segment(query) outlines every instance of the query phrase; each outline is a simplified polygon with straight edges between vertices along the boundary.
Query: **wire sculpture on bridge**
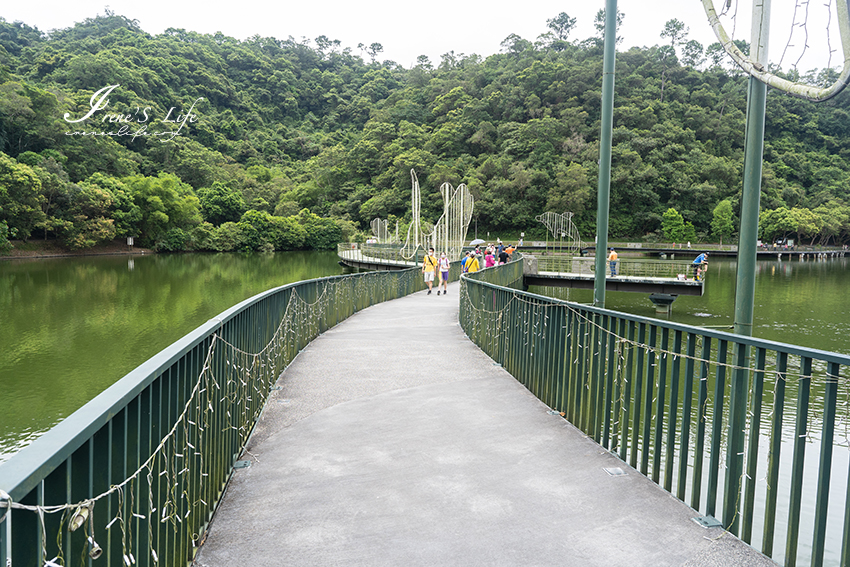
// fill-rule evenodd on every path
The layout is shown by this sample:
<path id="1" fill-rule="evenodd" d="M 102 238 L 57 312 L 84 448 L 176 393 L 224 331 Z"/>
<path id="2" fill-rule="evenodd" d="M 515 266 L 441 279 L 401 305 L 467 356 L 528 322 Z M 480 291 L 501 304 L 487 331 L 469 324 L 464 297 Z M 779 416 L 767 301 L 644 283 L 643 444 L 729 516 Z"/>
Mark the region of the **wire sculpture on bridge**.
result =
<path id="1" fill-rule="evenodd" d="M 372 230 L 372 234 L 377 238 L 379 243 L 385 243 L 389 241 L 388 234 L 388 227 L 389 219 L 384 219 L 376 218 L 371 221 L 370 225 Z"/>
<path id="2" fill-rule="evenodd" d="M 544 224 L 548 230 L 552 233 L 554 241 L 558 243 L 560 249 L 572 252 L 579 252 L 583 246 L 579 233 L 572 221 L 574 214 L 570 212 L 566 212 L 562 214 L 551 212 L 547 212 L 535 217 L 536 220 Z"/>
<path id="3" fill-rule="evenodd" d="M 450 183 L 444 183 L 439 187 L 444 203 L 444 212 L 435 225 L 422 221 L 420 216 L 421 208 L 421 196 L 419 183 L 415 171 L 411 169 L 412 195 L 412 220 L 408 229 L 406 241 L 400 251 L 401 256 L 407 259 L 414 258 L 420 246 L 423 248 L 432 247 L 441 252 L 445 251 L 450 261 L 460 260 L 468 228 L 471 221 L 474 204 L 474 198 L 465 184 L 461 184 L 455 189 Z"/>

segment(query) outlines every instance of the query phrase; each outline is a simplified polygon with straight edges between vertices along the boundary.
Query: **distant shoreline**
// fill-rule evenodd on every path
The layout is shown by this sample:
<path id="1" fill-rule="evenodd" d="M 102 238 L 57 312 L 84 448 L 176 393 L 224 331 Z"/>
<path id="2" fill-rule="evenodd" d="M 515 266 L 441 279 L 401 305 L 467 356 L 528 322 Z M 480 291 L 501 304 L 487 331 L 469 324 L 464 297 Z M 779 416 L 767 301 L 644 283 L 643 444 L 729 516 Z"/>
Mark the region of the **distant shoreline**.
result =
<path id="1" fill-rule="evenodd" d="M 80 250 L 68 250 L 64 248 L 54 240 L 31 240 L 25 243 L 21 241 L 12 241 L 13 249 L 7 254 L 0 255 L 0 260 L 39 259 L 71 257 L 115 255 L 139 255 L 156 254 L 153 250 L 134 246 L 130 247 L 121 241 L 115 241 Z"/>

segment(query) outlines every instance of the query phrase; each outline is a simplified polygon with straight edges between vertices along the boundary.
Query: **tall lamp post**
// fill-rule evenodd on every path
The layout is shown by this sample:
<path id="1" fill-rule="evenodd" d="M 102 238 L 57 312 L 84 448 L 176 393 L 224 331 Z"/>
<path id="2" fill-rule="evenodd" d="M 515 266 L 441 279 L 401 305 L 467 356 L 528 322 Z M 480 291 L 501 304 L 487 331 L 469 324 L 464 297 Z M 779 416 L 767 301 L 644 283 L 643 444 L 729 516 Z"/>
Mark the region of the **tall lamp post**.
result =
<path id="1" fill-rule="evenodd" d="M 600 307 L 605 307 L 606 275 L 606 257 L 608 237 L 612 142 L 614 78 L 616 44 L 617 0 L 606 0 L 604 34 L 604 46 L 600 143 L 598 189 L 597 223 L 595 257 L 594 294 L 593 305 Z"/>
<path id="2" fill-rule="evenodd" d="M 754 303 L 758 229 L 763 156 L 767 85 L 750 75 L 748 86 L 748 92 L 742 202 L 737 264 L 734 323 L 734 333 L 752 336 Z M 739 506 L 744 474 L 744 449 L 748 384 L 749 348 L 745 345 L 738 343 L 735 348 L 730 397 L 729 424 L 724 501 L 723 506 L 723 523 L 731 533 L 738 535 L 740 513 Z M 758 0 L 753 2 L 750 59 L 767 67 L 771 0 Z"/>

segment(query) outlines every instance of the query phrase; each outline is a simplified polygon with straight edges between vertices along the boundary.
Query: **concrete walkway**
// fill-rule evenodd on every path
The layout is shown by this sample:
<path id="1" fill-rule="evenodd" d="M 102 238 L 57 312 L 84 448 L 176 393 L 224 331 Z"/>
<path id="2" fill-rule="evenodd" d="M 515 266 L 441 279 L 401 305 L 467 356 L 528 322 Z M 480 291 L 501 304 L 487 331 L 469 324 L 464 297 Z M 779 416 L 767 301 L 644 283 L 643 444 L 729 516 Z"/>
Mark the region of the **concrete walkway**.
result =
<path id="1" fill-rule="evenodd" d="M 363 310 L 312 342 L 283 374 L 244 457 L 253 461 L 251 467 L 237 470 L 195 562 L 199 567 L 353 565 L 380 566 L 520 566 L 543 565 L 592 566 L 775 566 L 773 562 L 719 528 L 703 529 L 691 519 L 698 514 L 606 451 L 550 410 L 466 338 L 457 321 L 459 284 L 451 284 L 448 297 L 422 292 Z M 628 474 L 612 477 L 603 469 L 618 467 Z"/>

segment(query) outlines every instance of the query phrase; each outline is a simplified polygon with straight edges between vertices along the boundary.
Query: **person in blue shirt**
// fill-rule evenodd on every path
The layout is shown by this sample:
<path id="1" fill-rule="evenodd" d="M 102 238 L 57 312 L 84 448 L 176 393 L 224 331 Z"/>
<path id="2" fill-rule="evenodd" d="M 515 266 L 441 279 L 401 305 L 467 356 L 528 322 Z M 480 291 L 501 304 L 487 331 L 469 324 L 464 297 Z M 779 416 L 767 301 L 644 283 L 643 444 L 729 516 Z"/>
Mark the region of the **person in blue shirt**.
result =
<path id="1" fill-rule="evenodd" d="M 697 256 L 694 260 L 692 264 L 694 272 L 694 278 L 695 280 L 699 279 L 698 276 L 700 270 L 703 266 L 707 266 L 708 262 L 707 257 L 708 259 L 709 253 L 705 252 Z"/>

